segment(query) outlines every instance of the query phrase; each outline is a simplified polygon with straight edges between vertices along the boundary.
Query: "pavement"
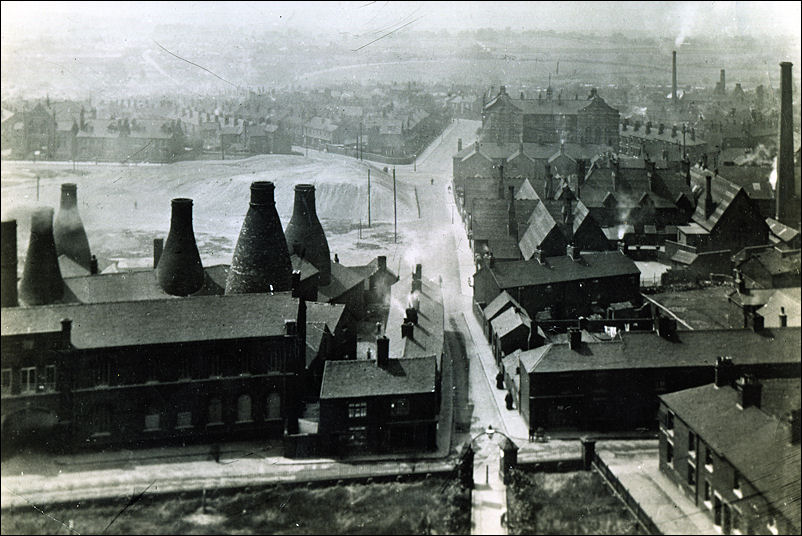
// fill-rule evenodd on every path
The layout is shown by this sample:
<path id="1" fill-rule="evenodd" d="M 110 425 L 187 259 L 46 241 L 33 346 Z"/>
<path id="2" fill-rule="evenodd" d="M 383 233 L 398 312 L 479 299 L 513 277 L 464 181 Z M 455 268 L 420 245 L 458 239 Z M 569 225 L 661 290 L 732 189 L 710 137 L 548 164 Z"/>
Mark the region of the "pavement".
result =
<path id="1" fill-rule="evenodd" d="M 482 462 L 474 464 L 474 487 L 472 491 L 471 524 L 471 534 L 479 535 L 490 534 L 507 534 L 506 528 L 502 522 L 502 516 L 506 518 L 506 487 L 499 473 L 500 459 L 498 445 L 488 443 L 476 455 L 480 455 L 487 451 L 487 456 Z"/>
<path id="2" fill-rule="evenodd" d="M 684 493 L 659 470 L 659 453 L 657 440 L 637 442 L 630 441 L 624 450 L 620 444 L 604 442 L 597 442 L 596 449 L 599 457 L 663 534 L 720 534 L 707 514 L 693 503 Z"/>

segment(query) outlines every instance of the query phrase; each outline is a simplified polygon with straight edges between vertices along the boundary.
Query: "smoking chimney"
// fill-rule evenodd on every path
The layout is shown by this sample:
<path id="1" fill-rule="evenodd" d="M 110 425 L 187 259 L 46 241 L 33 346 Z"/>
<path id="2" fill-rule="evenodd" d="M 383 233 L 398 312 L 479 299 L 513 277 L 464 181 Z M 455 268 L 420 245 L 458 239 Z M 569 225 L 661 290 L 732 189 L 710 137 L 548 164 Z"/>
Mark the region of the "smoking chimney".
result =
<path id="1" fill-rule="evenodd" d="M 55 219 L 53 230 L 57 255 L 65 255 L 88 270 L 90 266 L 91 253 L 86 233 L 79 214 L 77 204 L 77 186 L 73 183 L 66 183 L 61 185 L 61 194 L 60 207 Z"/>
<path id="2" fill-rule="evenodd" d="M 50 304 L 60 300 L 63 295 L 63 282 L 58 263 L 53 230 L 53 208 L 36 208 L 31 217 L 30 241 L 26 257 L 20 288 L 19 297 L 24 304 L 29 306 Z"/>
<path id="3" fill-rule="evenodd" d="M 237 242 L 226 282 L 225 294 L 262 293 L 272 291 L 286 291 L 292 289 L 292 264 L 279 217 L 275 207 L 274 192 L 274 183 L 267 181 L 254 181 L 250 188 L 250 203 Z"/>
<path id="4" fill-rule="evenodd" d="M 290 254 L 296 254 L 306 259 L 319 270 L 320 285 L 325 286 L 331 284 L 331 259 L 329 247 L 324 231 L 316 213 L 315 200 L 315 186 L 310 184 L 297 184 L 295 188 L 295 198 L 292 216 L 285 230 L 286 241 Z"/>
<path id="5" fill-rule="evenodd" d="M 677 54 L 675 50 L 672 53 L 672 104 L 676 104 L 677 100 Z"/>
<path id="6" fill-rule="evenodd" d="M 204 283 L 204 272 L 194 235 L 192 219 L 192 212 L 193 200 L 185 198 L 176 198 L 171 201 L 172 209 L 171 224 L 164 248 L 156 269 L 156 273 L 159 284 L 166 293 L 178 296 L 186 296 L 194 293 L 201 289 Z"/>
<path id="7" fill-rule="evenodd" d="M 390 339 L 383 335 L 378 337 L 377 338 L 376 342 L 377 348 L 376 357 L 377 366 L 384 368 L 389 364 L 389 340 Z"/>
<path id="8" fill-rule="evenodd" d="M 789 221 L 791 215 L 790 204 L 793 203 L 794 189 L 793 134 L 792 89 L 792 62 L 787 62 L 780 63 L 781 73 L 780 88 L 781 92 L 779 138 L 779 146 L 775 202 L 776 206 L 776 220 L 786 224 L 795 224 Z"/>
<path id="9" fill-rule="evenodd" d="M 10 220 L 8 221 L 2 221 L 2 228 L 0 232 L 0 239 L 2 243 L 0 260 L 1 266 L 2 281 L 0 285 L 0 299 L 2 303 L 2 307 L 15 307 L 19 305 L 17 291 L 17 270 L 18 266 L 17 253 L 17 225 L 16 220 Z"/>

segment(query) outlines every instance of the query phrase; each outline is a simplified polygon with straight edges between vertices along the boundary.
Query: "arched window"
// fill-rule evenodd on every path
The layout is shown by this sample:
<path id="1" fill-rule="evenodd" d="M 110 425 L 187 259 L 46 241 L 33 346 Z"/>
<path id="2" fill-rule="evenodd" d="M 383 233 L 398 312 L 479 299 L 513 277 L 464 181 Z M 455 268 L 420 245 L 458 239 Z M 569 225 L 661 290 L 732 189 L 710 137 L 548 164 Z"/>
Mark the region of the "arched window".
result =
<path id="1" fill-rule="evenodd" d="M 209 403 L 208 410 L 208 425 L 223 424 L 222 415 L 222 404 L 220 398 L 212 398 Z"/>
<path id="2" fill-rule="evenodd" d="M 251 397 L 248 395 L 244 394 L 239 397 L 237 403 L 237 422 L 252 422 L 252 410 Z"/>
<path id="3" fill-rule="evenodd" d="M 267 397 L 266 405 L 265 418 L 267 420 L 273 419 L 277 419 L 281 418 L 281 398 L 279 392 L 271 392 Z"/>

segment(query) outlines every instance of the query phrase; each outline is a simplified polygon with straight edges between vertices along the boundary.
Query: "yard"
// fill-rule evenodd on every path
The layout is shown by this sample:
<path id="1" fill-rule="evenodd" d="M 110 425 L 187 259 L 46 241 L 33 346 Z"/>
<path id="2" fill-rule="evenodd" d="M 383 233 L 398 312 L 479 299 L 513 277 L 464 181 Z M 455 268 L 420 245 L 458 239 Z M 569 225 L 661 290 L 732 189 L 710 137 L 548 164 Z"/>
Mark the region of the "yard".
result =
<path id="1" fill-rule="evenodd" d="M 423 481 L 339 485 L 316 488 L 277 486 L 250 491 L 246 489 L 224 494 L 208 495 L 204 506 L 202 497 L 195 493 L 166 498 L 155 495 L 147 495 L 120 514 L 128 501 L 122 500 L 114 504 L 83 504 L 79 507 L 42 507 L 43 513 L 33 509 L 2 513 L 2 534 L 93 533 L 128 534 L 390 534 L 430 533 L 467 534 L 470 528 L 470 494 L 456 482 L 432 476 Z"/>
<path id="2" fill-rule="evenodd" d="M 611 491 L 597 472 L 542 473 L 517 470 L 507 488 L 509 534 L 645 534 L 641 527 L 619 499 Z"/>

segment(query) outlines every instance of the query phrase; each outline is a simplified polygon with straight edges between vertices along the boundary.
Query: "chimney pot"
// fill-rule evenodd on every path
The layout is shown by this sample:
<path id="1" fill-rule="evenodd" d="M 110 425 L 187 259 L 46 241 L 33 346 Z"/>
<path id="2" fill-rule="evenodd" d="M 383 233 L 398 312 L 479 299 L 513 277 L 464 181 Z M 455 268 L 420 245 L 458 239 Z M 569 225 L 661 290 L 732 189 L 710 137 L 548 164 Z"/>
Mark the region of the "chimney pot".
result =
<path id="1" fill-rule="evenodd" d="M 413 278 L 413 279 L 418 280 L 422 280 L 422 265 L 420 264 L 416 264 L 415 268 L 415 272 Z"/>
<path id="2" fill-rule="evenodd" d="M 545 263 L 542 250 L 540 248 L 536 248 L 534 251 L 534 255 L 533 256 L 536 261 L 537 262 L 542 265 Z"/>
<path id="3" fill-rule="evenodd" d="M 579 248 L 575 246 L 572 244 L 568 244 L 566 248 L 567 252 L 567 255 L 574 261 L 578 261 L 581 257 Z"/>
<path id="4" fill-rule="evenodd" d="M 761 395 L 762 387 L 755 376 L 751 375 L 745 375 L 737 381 L 737 388 L 739 395 L 739 404 L 742 409 L 752 407 L 761 408 Z"/>
<path id="5" fill-rule="evenodd" d="M 384 368 L 389 364 L 389 338 L 383 335 L 378 337 L 376 341 L 377 349 L 376 355 L 377 357 L 376 361 L 378 366 Z"/>
<path id="6" fill-rule="evenodd" d="M 571 326 L 568 330 L 569 346 L 571 350 L 575 351 L 579 351 L 581 347 L 581 331 L 577 328 Z"/>
<path id="7" fill-rule="evenodd" d="M 734 366 L 732 360 L 728 357 L 719 356 L 716 358 L 715 373 L 715 387 L 723 387 L 732 384 L 734 377 Z"/>
<path id="8" fill-rule="evenodd" d="M 378 269 L 382 271 L 386 271 L 387 269 L 387 260 L 386 256 L 381 255 L 383 256 L 378 256 L 377 259 Z"/>
<path id="9" fill-rule="evenodd" d="M 97 275 L 99 271 L 98 265 L 98 261 L 95 255 L 92 255 L 90 259 L 90 274 L 93 275 Z"/>
<path id="10" fill-rule="evenodd" d="M 787 324 L 788 318 L 784 307 L 781 307 L 781 310 L 779 315 L 780 327 L 787 327 Z"/>
<path id="11" fill-rule="evenodd" d="M 18 259 L 17 256 L 17 224 L 16 220 L 10 220 L 6 221 L 2 221 L 2 229 L 0 232 L 0 238 L 2 242 L 1 266 L 2 278 L 0 285 L 0 298 L 2 301 L 2 307 L 15 307 L 19 305 L 18 299 L 17 288 Z"/>
<path id="12" fill-rule="evenodd" d="M 409 307 L 405 309 L 406 317 L 406 322 L 416 325 L 418 324 L 418 310 L 414 307 Z"/>
<path id="13" fill-rule="evenodd" d="M 414 339 L 414 324 L 410 322 L 403 322 L 401 328 L 401 332 L 402 338 Z"/>
<path id="14" fill-rule="evenodd" d="M 421 292 L 422 290 L 422 281 L 419 279 L 415 279 L 413 278 L 411 286 L 411 292 Z"/>
<path id="15" fill-rule="evenodd" d="M 627 253 L 628 248 L 626 242 L 622 240 L 617 241 L 617 247 L 619 252 L 624 255 L 628 254 Z"/>

